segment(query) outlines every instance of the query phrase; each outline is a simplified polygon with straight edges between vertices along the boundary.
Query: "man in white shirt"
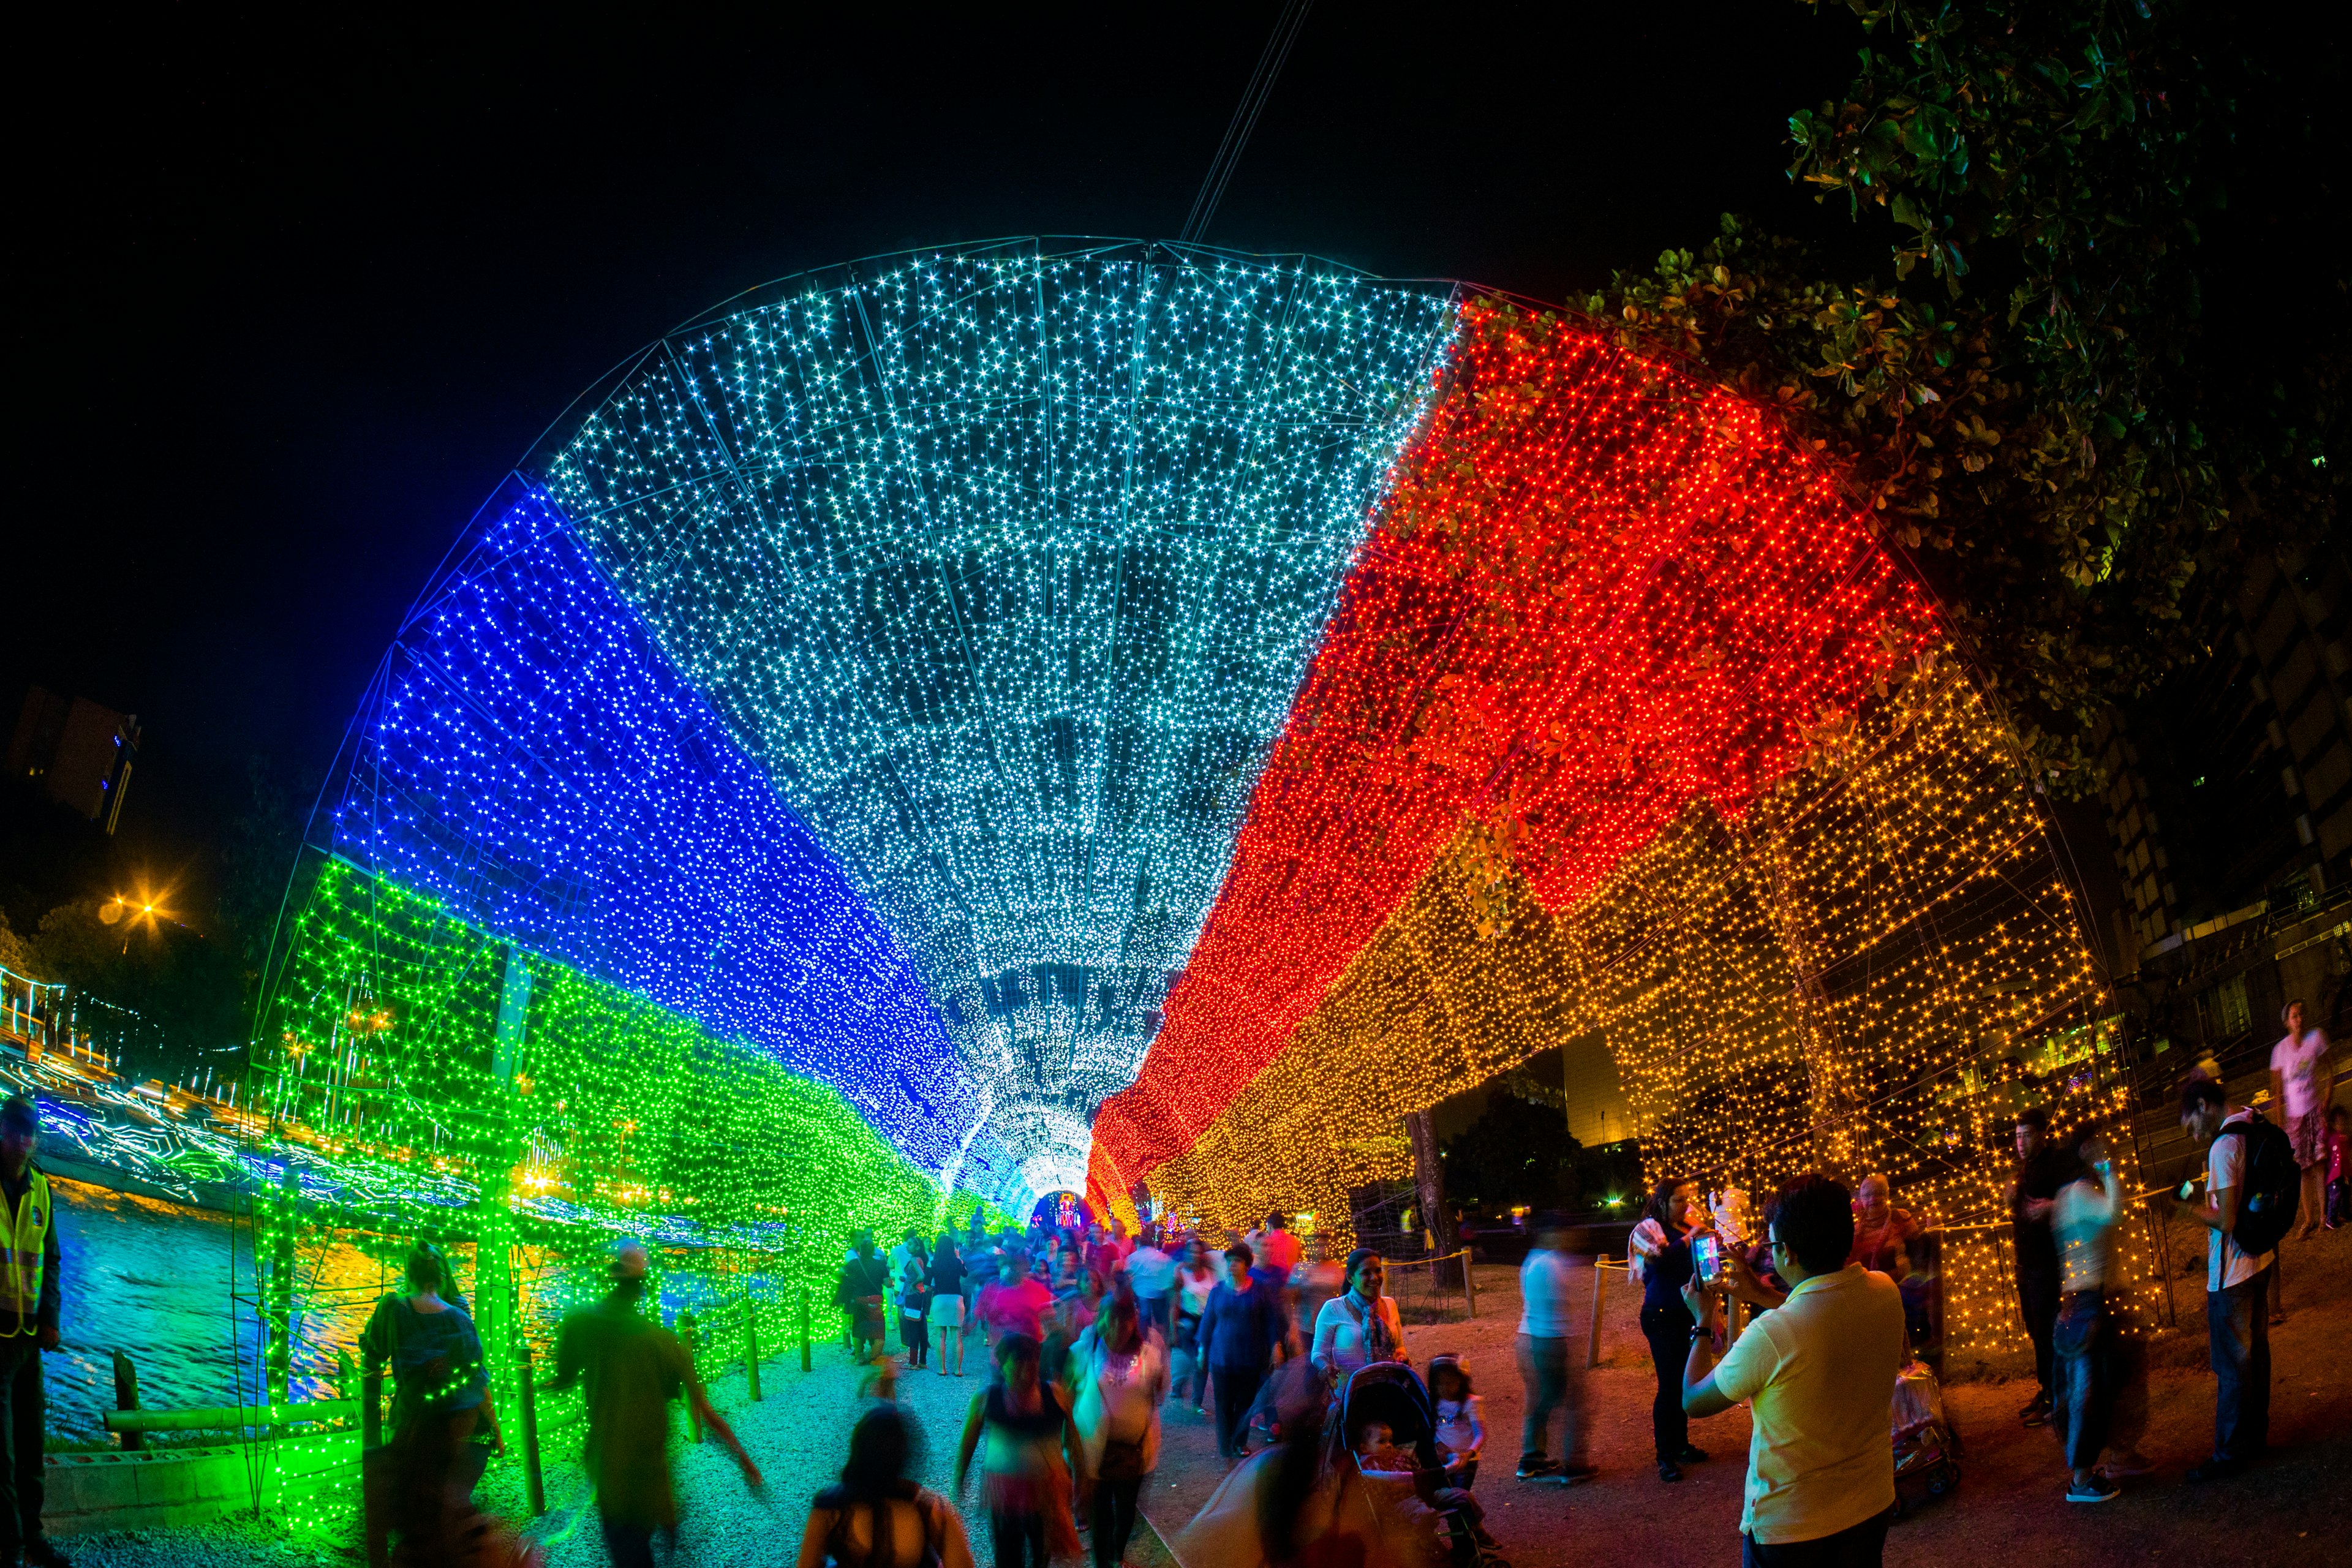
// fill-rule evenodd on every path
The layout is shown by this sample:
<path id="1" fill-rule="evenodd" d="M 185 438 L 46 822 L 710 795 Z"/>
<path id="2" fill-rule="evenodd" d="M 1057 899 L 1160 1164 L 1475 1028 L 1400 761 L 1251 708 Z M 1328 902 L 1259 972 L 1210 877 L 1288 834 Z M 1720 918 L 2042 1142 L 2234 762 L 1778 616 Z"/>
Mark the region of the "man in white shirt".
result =
<path id="1" fill-rule="evenodd" d="M 2286 1034 L 2274 1045 L 2270 1060 L 2271 1086 L 2281 1125 L 2288 1133 L 2301 1174 L 2300 1218 L 2293 1238 L 2308 1238 L 2320 1226 L 2325 1210 L 2324 1188 L 2327 1161 L 2326 1117 L 2335 1085 L 2329 1063 L 2330 1044 L 2323 1030 L 2305 1027 L 2305 1003 L 2290 1002 L 2282 1014 Z"/>
<path id="2" fill-rule="evenodd" d="M 1159 1235 L 1156 1227 L 1145 1229 L 1138 1245 L 1122 1265 L 1140 1308 L 1147 1330 L 1157 1324 L 1164 1344 L 1173 1332 L 1169 1309 L 1176 1271 L 1174 1260 L 1158 1244 Z"/>
<path id="3" fill-rule="evenodd" d="M 1532 1247 L 1522 1267 L 1520 1284 L 1523 1307 L 1517 1342 L 1517 1363 L 1526 1394 L 1521 1456 L 1516 1471 L 1519 1479 L 1555 1478 L 1571 1481 L 1593 1475 L 1596 1468 L 1580 1459 L 1588 1437 L 1582 1370 L 1571 1354 L 1571 1270 L 1564 1247 L 1568 1237 L 1558 1216 L 1548 1213 L 1536 1216 Z M 1549 1454 L 1549 1430 L 1554 1412 L 1564 1413 L 1564 1439 L 1559 1458 Z"/>
<path id="4" fill-rule="evenodd" d="M 2221 1479 L 2237 1473 L 2266 1447 L 2271 1373 L 2265 1272 L 2275 1260 L 2275 1252 L 2249 1255 L 2234 1238 L 2245 1174 L 2247 1136 L 2227 1131 L 2252 1121 L 2250 1107 L 2228 1110 L 2221 1084 L 2202 1079 L 2190 1081 L 2183 1090 L 2181 1123 L 2196 1142 L 2210 1145 L 2204 1204 L 2179 1211 L 2209 1228 L 2208 1317 L 2210 1359 L 2217 1378 L 2215 1445 L 2211 1457 L 2186 1473 L 2192 1483 Z"/>
<path id="5" fill-rule="evenodd" d="M 1757 1318 L 1717 1365 L 1708 1334 L 1695 1337 L 1684 1375 L 1684 1409 L 1694 1418 L 1719 1414 L 1743 1400 L 1752 1402 L 1753 1431 L 1741 1526 L 1744 1568 L 1833 1564 L 1840 1568 L 1875 1568 L 1895 1500 L 1889 1411 L 1895 1377 L 1905 1357 L 1905 1318 L 1899 1289 L 1886 1277 L 1845 1261 L 1853 1243 L 1851 1194 L 1843 1184 L 1817 1173 L 1784 1184 L 1767 1223 L 1774 1267 L 1791 1288 L 1784 1299 L 1764 1289 L 1732 1253 L 1725 1256 L 1729 1290 L 1752 1305 L 1777 1309 Z M 1707 1318 L 1704 1290 L 1695 1277 L 1684 1292 L 1696 1321 Z"/>

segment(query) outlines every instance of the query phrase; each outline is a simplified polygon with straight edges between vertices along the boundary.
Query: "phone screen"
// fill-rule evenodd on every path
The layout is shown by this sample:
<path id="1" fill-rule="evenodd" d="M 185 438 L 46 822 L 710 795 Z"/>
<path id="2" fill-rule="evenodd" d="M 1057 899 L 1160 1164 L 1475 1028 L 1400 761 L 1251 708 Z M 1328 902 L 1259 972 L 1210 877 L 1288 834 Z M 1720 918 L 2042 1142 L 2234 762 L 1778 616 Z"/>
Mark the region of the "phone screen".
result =
<path id="1" fill-rule="evenodd" d="M 1718 1279 L 1721 1269 L 1720 1245 L 1714 1236 L 1701 1236 L 1694 1240 L 1694 1256 L 1699 1279 L 1704 1283 L 1713 1283 Z"/>

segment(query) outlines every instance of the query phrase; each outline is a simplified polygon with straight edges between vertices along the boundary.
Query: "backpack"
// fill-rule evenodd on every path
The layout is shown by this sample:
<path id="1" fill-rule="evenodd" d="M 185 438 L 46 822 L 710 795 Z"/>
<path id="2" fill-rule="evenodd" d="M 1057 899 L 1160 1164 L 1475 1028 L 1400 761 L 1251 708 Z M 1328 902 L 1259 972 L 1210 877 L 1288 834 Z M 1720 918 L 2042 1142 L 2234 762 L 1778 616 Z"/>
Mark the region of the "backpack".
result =
<path id="1" fill-rule="evenodd" d="M 2244 1159 L 2238 1217 L 2231 1237 L 2249 1258 L 2273 1251 L 2297 1218 L 2302 1179 L 2291 1140 L 2284 1130 L 2254 1111 L 2246 1121 L 2223 1127 L 2218 1135 L 2242 1134 Z"/>

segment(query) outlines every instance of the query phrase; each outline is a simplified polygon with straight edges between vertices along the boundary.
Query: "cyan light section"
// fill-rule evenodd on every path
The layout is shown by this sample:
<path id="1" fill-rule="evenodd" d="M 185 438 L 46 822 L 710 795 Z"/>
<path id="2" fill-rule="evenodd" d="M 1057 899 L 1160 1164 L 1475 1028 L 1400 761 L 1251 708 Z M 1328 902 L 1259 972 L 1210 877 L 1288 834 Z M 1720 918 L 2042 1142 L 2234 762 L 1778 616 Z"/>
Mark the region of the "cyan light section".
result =
<path id="1" fill-rule="evenodd" d="M 1402 446 L 1415 426 L 1453 329 L 1449 292 L 1370 279 L 1325 263 L 1124 244 L 1062 251 L 1020 243 L 860 265 L 671 335 L 618 377 L 607 396 L 532 468 L 599 565 L 906 945 L 984 1100 L 991 1125 L 1038 1190 L 1081 1185 L 1094 1109 L 1131 1079 L 1225 870 L 1238 820 Z"/>

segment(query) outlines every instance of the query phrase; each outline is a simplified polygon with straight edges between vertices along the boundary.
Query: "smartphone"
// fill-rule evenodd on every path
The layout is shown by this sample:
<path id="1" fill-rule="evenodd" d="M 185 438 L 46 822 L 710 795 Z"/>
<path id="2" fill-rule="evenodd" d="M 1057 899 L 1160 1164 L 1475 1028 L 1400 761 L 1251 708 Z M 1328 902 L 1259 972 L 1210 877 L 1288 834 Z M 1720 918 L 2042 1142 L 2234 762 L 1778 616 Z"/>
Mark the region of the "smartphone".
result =
<path id="1" fill-rule="evenodd" d="M 1693 1239 L 1692 1247 L 1696 1275 L 1702 1284 L 1712 1285 L 1719 1281 L 1722 1272 L 1721 1243 L 1713 1234 L 1703 1234 Z"/>

